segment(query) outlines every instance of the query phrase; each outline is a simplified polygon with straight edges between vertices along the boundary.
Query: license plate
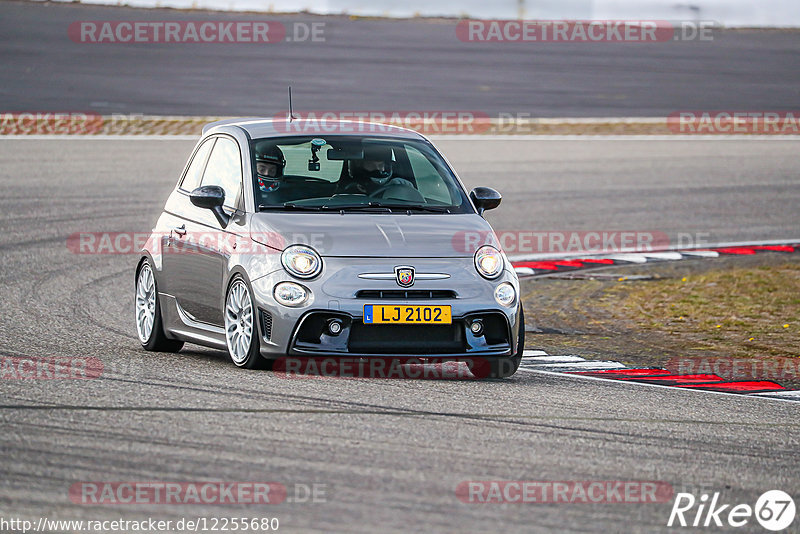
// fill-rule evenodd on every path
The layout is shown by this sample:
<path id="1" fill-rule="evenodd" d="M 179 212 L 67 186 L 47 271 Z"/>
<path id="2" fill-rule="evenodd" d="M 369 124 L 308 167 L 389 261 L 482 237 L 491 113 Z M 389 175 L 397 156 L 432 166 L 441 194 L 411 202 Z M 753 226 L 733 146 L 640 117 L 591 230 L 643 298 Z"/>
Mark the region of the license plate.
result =
<path id="1" fill-rule="evenodd" d="M 364 305 L 364 324 L 452 324 L 451 308 L 449 305 L 437 306 L 415 305 Z"/>

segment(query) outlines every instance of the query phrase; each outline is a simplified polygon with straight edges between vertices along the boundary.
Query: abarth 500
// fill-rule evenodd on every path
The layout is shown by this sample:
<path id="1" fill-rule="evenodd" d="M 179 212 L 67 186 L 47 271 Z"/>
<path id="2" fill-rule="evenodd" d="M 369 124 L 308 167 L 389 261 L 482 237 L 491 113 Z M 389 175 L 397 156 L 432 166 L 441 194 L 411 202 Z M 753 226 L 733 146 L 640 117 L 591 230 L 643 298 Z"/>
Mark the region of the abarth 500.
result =
<path id="1" fill-rule="evenodd" d="M 370 128 L 341 121 L 323 125 L 286 124 L 264 119 L 240 119 L 207 124 L 170 196 L 137 264 L 135 278 L 135 311 L 137 334 L 145 350 L 178 352 L 186 341 L 227 351 L 234 365 L 245 368 L 268 367 L 279 357 L 369 357 L 410 356 L 485 362 L 487 377 L 508 377 L 518 370 L 524 342 L 524 322 L 517 277 L 482 213 L 500 205 L 501 194 L 485 186 L 467 192 L 456 173 L 428 139 L 413 130 L 387 126 Z"/>

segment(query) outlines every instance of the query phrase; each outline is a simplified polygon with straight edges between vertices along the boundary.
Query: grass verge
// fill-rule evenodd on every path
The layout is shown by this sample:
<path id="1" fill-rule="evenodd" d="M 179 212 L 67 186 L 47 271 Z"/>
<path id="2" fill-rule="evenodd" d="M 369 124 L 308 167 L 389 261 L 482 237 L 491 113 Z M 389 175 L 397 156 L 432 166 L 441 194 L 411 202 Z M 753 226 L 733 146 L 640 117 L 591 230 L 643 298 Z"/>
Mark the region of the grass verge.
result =
<path id="1" fill-rule="evenodd" d="M 682 339 L 686 348 L 697 350 L 710 350 L 738 357 L 771 356 L 800 357 L 800 264 L 787 263 L 779 265 L 729 269 L 688 275 L 680 278 L 617 284 L 606 289 L 601 298 L 602 303 L 615 315 L 635 322 L 641 330 L 662 332 Z"/>

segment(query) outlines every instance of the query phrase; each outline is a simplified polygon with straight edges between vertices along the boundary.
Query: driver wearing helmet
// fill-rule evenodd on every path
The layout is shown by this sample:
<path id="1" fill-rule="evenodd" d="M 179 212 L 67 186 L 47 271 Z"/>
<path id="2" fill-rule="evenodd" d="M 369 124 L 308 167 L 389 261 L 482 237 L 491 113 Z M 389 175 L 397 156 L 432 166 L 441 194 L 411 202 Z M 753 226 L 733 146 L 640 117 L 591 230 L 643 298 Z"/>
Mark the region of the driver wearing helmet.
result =
<path id="1" fill-rule="evenodd" d="M 279 178 L 283 176 L 283 172 L 286 162 L 284 155 L 277 145 L 270 145 L 261 149 L 257 149 L 255 153 L 256 171 L 260 191 L 271 192 L 279 188 L 279 182 L 274 178 Z"/>
<path id="2" fill-rule="evenodd" d="M 373 145 L 364 147 L 363 159 L 349 161 L 348 172 L 350 180 L 343 186 L 341 192 L 359 194 L 371 194 L 390 185 L 405 185 L 413 187 L 412 183 L 402 178 L 392 177 L 393 168 L 392 151 L 389 146 Z"/>

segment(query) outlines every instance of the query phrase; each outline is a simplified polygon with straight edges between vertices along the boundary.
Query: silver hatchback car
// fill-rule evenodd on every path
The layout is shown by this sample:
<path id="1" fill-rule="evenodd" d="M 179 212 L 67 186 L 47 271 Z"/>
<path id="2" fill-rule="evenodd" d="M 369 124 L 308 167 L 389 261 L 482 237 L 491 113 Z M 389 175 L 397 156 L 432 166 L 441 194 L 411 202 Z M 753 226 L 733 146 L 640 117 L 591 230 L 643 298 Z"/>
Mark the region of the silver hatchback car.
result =
<path id="1" fill-rule="evenodd" d="M 135 309 L 137 334 L 145 350 L 179 351 L 185 341 L 226 350 L 235 365 L 246 368 L 268 368 L 279 357 L 412 357 L 484 362 L 487 377 L 510 377 L 519 367 L 524 341 L 524 322 L 517 277 L 482 212 L 500 205 L 500 193 L 482 186 L 468 193 L 446 160 L 422 134 L 401 128 L 363 123 L 240 119 L 207 124 L 162 212 L 136 266 Z"/>

